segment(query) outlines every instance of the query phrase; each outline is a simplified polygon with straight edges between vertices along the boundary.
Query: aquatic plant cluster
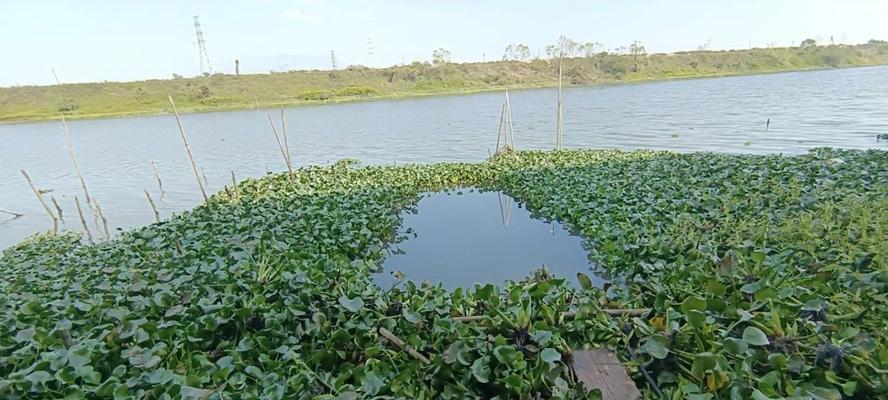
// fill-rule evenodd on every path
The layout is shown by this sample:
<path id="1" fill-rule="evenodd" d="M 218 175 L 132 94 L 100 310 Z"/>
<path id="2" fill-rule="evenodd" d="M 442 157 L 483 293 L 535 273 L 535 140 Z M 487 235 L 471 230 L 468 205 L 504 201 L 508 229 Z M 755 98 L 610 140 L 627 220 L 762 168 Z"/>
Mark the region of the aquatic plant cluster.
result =
<path id="1" fill-rule="evenodd" d="M 357 168 L 349 162 L 301 169 L 289 180 L 285 174 L 244 181 L 234 190 L 217 193 L 208 204 L 104 243 L 85 245 L 76 234 L 37 236 L 3 252 L 0 263 L 0 398 L 276 399 L 437 398 L 591 398 L 570 368 L 571 350 L 604 347 L 615 351 L 646 398 L 733 399 L 815 399 L 876 398 L 888 395 L 888 263 L 888 153 L 821 149 L 795 157 L 607 151 L 524 152 L 500 155 L 485 163 Z M 371 279 L 397 235 L 401 209 L 414 205 L 421 193 L 468 186 L 505 190 L 542 218 L 559 220 L 586 238 L 591 258 L 615 279 L 605 290 L 591 286 L 586 276 L 558 277 L 539 270 L 521 282 L 491 283 L 454 291 L 408 280 L 393 288 L 377 288 Z M 604 313 L 611 309 L 650 308 L 641 315 Z"/>

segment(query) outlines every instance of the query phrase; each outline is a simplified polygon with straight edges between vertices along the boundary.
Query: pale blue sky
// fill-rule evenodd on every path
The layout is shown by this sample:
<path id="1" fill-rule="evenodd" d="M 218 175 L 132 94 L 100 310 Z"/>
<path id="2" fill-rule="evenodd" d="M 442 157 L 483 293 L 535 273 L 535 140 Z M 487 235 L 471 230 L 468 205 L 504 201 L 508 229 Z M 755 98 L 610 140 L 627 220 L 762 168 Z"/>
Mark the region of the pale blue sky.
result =
<path id="1" fill-rule="evenodd" d="M 764 47 L 770 43 L 786 46 L 811 36 L 827 43 L 832 36 L 836 42 L 859 43 L 873 38 L 888 39 L 888 1 L 868 0 L 679 0 L 578 1 L 466 0 L 436 1 L 368 0 L 91 1 L 0 0 L 0 86 L 53 83 L 52 68 L 63 82 L 168 78 L 173 73 L 189 76 L 199 74 L 199 62 L 191 16 L 201 15 L 211 61 L 216 72 L 233 72 L 233 59 L 240 58 L 244 72 L 266 72 L 270 69 L 328 67 L 330 50 L 334 50 L 341 64 L 390 65 L 406 61 L 429 59 L 433 49 L 441 47 L 451 50 L 454 61 L 499 59 L 508 43 L 527 43 L 535 53 L 564 34 L 578 41 L 597 41 L 612 49 L 639 39 L 651 53 L 694 49 L 710 39 L 712 49 Z M 375 55 L 368 56 L 368 39 L 372 39 Z"/>

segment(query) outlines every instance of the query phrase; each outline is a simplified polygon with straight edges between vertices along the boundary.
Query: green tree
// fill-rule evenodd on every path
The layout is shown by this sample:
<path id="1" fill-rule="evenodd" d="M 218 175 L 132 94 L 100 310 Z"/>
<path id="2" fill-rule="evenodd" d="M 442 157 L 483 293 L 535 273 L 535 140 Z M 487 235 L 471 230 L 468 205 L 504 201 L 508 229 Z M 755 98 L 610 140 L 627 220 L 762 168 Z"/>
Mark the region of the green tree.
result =
<path id="1" fill-rule="evenodd" d="M 808 38 L 808 39 L 803 40 L 800 45 L 801 48 L 812 48 L 817 46 L 817 43 L 815 39 Z"/>
<path id="2" fill-rule="evenodd" d="M 518 43 L 520 44 L 511 44 L 506 47 L 503 57 L 503 61 L 526 61 L 530 60 L 531 56 L 530 48 L 527 45 Z"/>

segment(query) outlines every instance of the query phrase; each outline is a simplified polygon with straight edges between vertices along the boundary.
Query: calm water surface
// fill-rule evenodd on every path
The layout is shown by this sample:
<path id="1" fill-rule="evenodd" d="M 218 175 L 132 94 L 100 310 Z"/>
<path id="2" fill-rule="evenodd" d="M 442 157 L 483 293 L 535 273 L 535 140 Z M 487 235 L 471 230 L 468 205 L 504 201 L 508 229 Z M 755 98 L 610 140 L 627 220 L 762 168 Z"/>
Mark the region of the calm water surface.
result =
<path id="1" fill-rule="evenodd" d="M 556 276 L 573 282 L 577 272 L 585 272 L 600 285 L 603 281 L 592 274 L 593 265 L 589 261 L 580 237 L 571 234 L 558 222 L 549 223 L 531 218 L 531 213 L 507 195 L 499 192 L 480 192 L 473 189 L 464 189 L 456 192 L 431 194 L 419 201 L 415 212 L 405 212 L 401 231 L 409 238 L 393 247 L 393 253 L 385 262 L 383 272 L 376 277 L 377 284 L 386 289 L 395 281 L 393 273 L 397 271 L 404 274 L 404 279 L 416 282 L 428 281 L 434 284 L 442 283 L 445 288 L 470 287 L 476 283 L 501 283 L 508 279 L 519 281 L 538 268 L 545 267 Z"/>
<path id="2" fill-rule="evenodd" d="M 694 151 L 795 154 L 817 146 L 857 148 L 888 148 L 888 143 L 875 141 L 876 133 L 888 133 L 888 67 L 849 69 L 565 89 L 564 146 L 579 148 L 647 148 Z M 483 94 L 287 108 L 294 162 L 301 165 L 329 163 L 348 156 L 369 164 L 483 160 L 494 146 L 503 93 Z M 201 199 L 172 116 L 160 116 L 78 121 L 70 122 L 74 145 L 91 192 L 99 200 L 113 229 L 146 225 L 154 218 L 142 190 L 152 190 L 163 218 L 198 205 Z M 82 195 L 68 155 L 60 123 L 0 124 L 0 208 L 22 212 L 26 216 L 10 221 L 0 213 L 0 249 L 15 243 L 52 225 L 18 171 L 25 168 L 40 188 L 49 189 L 64 210 L 67 228 L 77 229 L 73 196 Z M 229 183 L 231 170 L 241 179 L 285 170 L 266 118 L 269 109 L 183 115 L 183 119 L 193 150 L 213 192 Z M 526 149 L 549 149 L 554 145 L 555 117 L 555 93 L 553 89 L 514 91 L 510 95 L 518 147 Z M 156 161 L 167 192 L 160 200 L 150 161 Z"/>

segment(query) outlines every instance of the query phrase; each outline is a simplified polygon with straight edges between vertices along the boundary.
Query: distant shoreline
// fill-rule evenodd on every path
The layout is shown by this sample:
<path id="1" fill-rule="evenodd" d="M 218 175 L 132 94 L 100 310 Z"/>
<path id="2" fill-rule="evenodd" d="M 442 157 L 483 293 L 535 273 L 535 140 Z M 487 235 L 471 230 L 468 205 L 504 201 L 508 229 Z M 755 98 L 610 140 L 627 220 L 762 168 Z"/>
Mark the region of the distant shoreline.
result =
<path id="1" fill-rule="evenodd" d="M 175 97 L 180 113 L 217 112 L 382 100 L 460 95 L 511 90 L 551 88 L 557 86 L 557 66 L 547 60 L 532 60 L 527 62 L 511 61 L 437 65 L 422 63 L 378 69 L 356 67 L 335 71 L 304 71 L 236 76 L 219 74 L 205 77 L 129 82 L 110 82 L 0 88 L 0 124 L 7 124 L 56 120 L 64 112 L 68 119 L 99 119 L 170 114 L 166 99 L 167 92 Z M 615 85 L 678 80 L 741 76 L 888 65 L 888 41 L 854 46 L 830 46 L 807 48 L 788 48 L 709 52 L 692 52 L 648 55 L 635 67 L 636 59 L 628 55 L 601 55 L 564 59 L 565 87 Z"/>

